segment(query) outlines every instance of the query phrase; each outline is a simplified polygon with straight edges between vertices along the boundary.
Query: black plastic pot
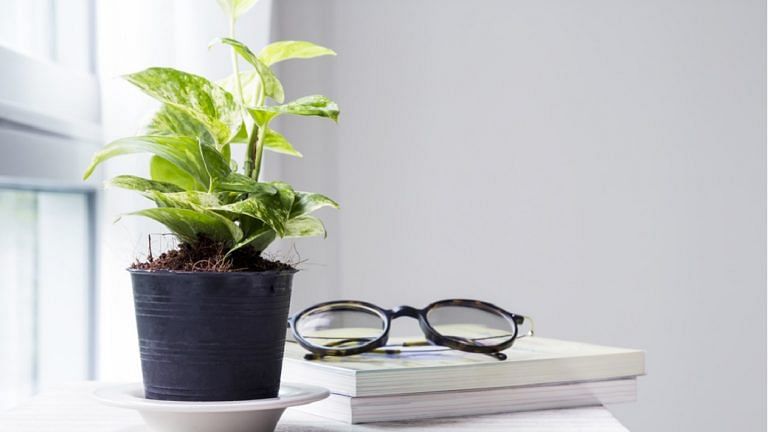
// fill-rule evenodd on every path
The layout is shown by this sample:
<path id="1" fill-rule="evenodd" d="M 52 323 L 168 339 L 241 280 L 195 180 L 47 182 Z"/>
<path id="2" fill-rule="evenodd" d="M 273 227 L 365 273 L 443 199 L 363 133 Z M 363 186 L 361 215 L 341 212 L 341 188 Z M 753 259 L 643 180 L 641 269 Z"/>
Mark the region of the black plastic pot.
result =
<path id="1" fill-rule="evenodd" d="M 145 395 L 149 399 L 184 401 L 220 401 L 243 400 L 276 397 L 279 389 L 292 281 L 295 271 L 207 273 L 203 272 L 155 272 L 131 270 Z"/>

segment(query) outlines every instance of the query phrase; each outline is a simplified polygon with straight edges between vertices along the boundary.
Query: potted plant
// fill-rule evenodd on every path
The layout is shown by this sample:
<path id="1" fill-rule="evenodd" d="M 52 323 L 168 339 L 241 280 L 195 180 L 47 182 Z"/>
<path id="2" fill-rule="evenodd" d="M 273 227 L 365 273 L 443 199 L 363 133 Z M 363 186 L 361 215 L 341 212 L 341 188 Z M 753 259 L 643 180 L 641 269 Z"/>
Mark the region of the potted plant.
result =
<path id="1" fill-rule="evenodd" d="M 233 75 L 219 82 L 171 68 L 155 67 L 125 76 L 128 81 L 162 103 L 141 135 L 115 140 L 96 153 L 83 178 L 88 178 L 100 163 L 117 156 L 140 153 L 152 154 L 149 179 L 123 174 L 108 181 L 108 185 L 134 190 L 155 203 L 155 207 L 130 213 L 156 220 L 167 227 L 180 241 L 177 248 L 135 264 L 129 269 L 132 279 L 145 393 L 151 399 L 208 401 L 239 400 L 275 397 L 278 393 L 292 278 L 297 270 L 286 264 L 264 258 L 261 253 L 277 238 L 325 236 L 323 223 L 309 213 L 326 206 L 338 208 L 337 203 L 322 194 L 296 191 L 288 183 L 260 181 L 263 151 L 268 150 L 293 156 L 301 156 L 283 135 L 271 128 L 271 121 L 281 115 L 320 116 L 336 121 L 340 112 L 336 104 L 324 96 L 306 96 L 285 104 L 283 87 L 270 66 L 288 59 L 335 55 L 332 50 L 304 41 L 283 41 L 270 44 L 256 54 L 234 38 L 235 21 L 253 5 L 255 0 L 218 0 L 230 19 L 230 36 L 214 40 L 211 45 L 226 44 L 232 51 Z M 240 170 L 231 158 L 231 153 L 242 148 L 246 154 Z M 247 70 L 239 70 L 238 58 L 251 65 Z"/>

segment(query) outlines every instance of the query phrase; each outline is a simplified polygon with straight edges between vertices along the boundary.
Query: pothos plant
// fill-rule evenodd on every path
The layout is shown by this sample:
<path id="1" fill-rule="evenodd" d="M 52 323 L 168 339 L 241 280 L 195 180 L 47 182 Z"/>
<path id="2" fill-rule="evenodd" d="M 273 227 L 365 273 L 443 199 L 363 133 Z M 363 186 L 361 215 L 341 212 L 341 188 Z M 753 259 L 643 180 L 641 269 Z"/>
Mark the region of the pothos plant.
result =
<path id="1" fill-rule="evenodd" d="M 154 202 L 157 206 L 129 213 L 154 219 L 164 225 L 183 242 L 193 246 L 204 238 L 220 243 L 228 255 L 247 247 L 253 252 L 261 252 L 277 238 L 324 236 L 326 232 L 321 221 L 309 213 L 326 206 L 339 208 L 335 201 L 321 194 L 294 190 L 288 183 L 276 181 L 260 182 L 263 152 L 267 150 L 296 157 L 302 156 L 282 134 L 272 129 L 271 122 L 280 115 L 318 116 L 337 121 L 339 113 L 338 105 L 322 95 L 307 96 L 285 103 L 284 89 L 270 66 L 282 61 L 336 54 L 330 49 L 306 41 L 281 41 L 270 44 L 257 53 L 234 38 L 235 21 L 255 4 L 257 0 L 218 0 L 229 18 L 230 36 L 216 39 L 208 46 L 225 45 L 230 47 L 233 75 L 215 83 L 203 77 L 171 68 L 154 67 L 123 77 L 162 104 L 140 135 L 119 139 L 107 145 L 95 155 L 83 178 L 88 178 L 100 163 L 117 156 L 140 153 L 152 154 L 149 179 L 125 174 L 107 181 L 109 185 L 136 191 Z M 242 169 L 231 159 L 232 150 L 243 146 L 245 154 Z M 243 60 L 251 67 L 240 71 L 239 59 Z"/>

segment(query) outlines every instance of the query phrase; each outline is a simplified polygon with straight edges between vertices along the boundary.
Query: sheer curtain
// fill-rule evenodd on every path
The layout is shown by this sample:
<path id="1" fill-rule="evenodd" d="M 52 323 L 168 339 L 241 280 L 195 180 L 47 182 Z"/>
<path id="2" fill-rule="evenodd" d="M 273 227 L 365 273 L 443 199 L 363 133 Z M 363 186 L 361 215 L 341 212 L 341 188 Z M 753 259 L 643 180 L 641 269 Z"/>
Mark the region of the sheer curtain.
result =
<path id="1" fill-rule="evenodd" d="M 210 39 L 227 34 L 227 23 L 215 0 L 177 0 L 173 1 L 133 0 L 129 2 L 99 1 L 96 8 L 97 44 L 97 70 L 102 82 L 102 116 L 105 142 L 135 133 L 142 120 L 148 116 L 156 105 L 150 98 L 118 77 L 123 74 L 137 71 L 152 66 L 170 66 L 214 79 L 223 78 L 232 72 L 227 50 L 221 47 L 207 48 Z M 103 195 L 100 234 L 99 332 L 98 377 L 104 380 L 139 380 L 140 374 L 129 274 L 124 270 L 135 258 L 143 258 L 147 249 L 146 233 L 161 233 L 165 231 L 162 226 L 140 218 L 126 217 L 116 224 L 111 223 L 116 215 L 149 206 L 149 202 L 133 193 L 109 188 Z M 253 46 L 262 46 L 269 41 L 272 0 L 261 0 L 254 9 L 239 21 L 237 38 Z M 147 175 L 147 157 L 124 157 L 109 162 L 103 171 L 104 178 L 124 173 Z"/>

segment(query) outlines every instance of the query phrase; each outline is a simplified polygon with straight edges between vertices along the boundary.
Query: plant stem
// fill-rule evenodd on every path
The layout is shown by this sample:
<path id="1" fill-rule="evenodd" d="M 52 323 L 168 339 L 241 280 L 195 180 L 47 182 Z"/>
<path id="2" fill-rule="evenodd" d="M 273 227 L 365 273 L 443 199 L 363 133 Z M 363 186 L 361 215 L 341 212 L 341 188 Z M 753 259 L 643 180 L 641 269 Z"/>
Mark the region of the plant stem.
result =
<path id="1" fill-rule="evenodd" d="M 245 175 L 251 178 L 253 173 L 254 167 L 254 163 L 255 155 L 254 151 L 258 137 L 258 127 L 254 121 L 253 126 L 249 134 L 249 137 L 246 149 L 244 168 Z"/>
<path id="2" fill-rule="evenodd" d="M 263 144 L 266 133 L 268 125 L 263 126 L 258 128 L 257 139 L 256 141 L 254 163 L 252 179 L 258 181 L 261 168 L 262 160 L 263 148 Z"/>
<path id="3" fill-rule="evenodd" d="M 263 143 L 265 136 L 267 126 L 259 127 L 254 123 L 249 134 L 245 157 L 244 168 L 245 175 L 250 177 L 258 181 L 260 172 L 263 150 Z M 231 51 L 231 56 L 235 80 L 236 94 L 240 106 L 243 123 L 247 125 L 247 113 L 244 104 L 242 85 L 239 69 L 238 57 L 234 47 Z M 259 94 L 255 104 L 262 107 L 265 101 L 264 83 L 261 82 Z M 230 38 L 234 39 L 235 33 L 235 19 L 231 18 L 229 24 L 229 32 Z"/>
<path id="4" fill-rule="evenodd" d="M 259 127 L 254 123 L 253 133 L 256 133 L 258 127 L 257 136 L 255 142 L 255 149 L 252 145 L 248 152 L 249 156 L 253 155 L 252 159 L 253 163 L 252 169 L 253 171 L 251 177 L 258 182 L 262 163 L 263 144 L 268 126 L 268 121 L 263 127 Z M 256 103 L 257 106 L 261 106 L 265 105 L 265 96 L 264 85 L 259 76 L 260 81 L 259 94 Z M 249 145 L 255 140 L 249 139 Z"/>
<path id="5" fill-rule="evenodd" d="M 236 94 L 239 103 L 242 108 L 243 104 L 243 100 L 241 80 L 239 70 L 239 63 L 237 54 L 233 46 L 231 50 L 231 59 L 234 73 L 235 77 L 235 84 Z M 230 38 L 235 39 L 235 19 L 231 18 L 229 22 L 229 34 Z M 241 115 L 245 116 L 244 114 L 241 109 Z"/>
<path id="6" fill-rule="evenodd" d="M 235 88 L 237 100 L 241 109 L 241 116 L 243 123 L 247 128 L 247 114 L 244 105 L 243 93 L 241 79 L 239 69 L 239 63 L 238 56 L 235 49 L 231 48 L 231 58 L 233 70 L 235 78 Z M 245 175 L 250 176 L 253 170 L 254 164 L 253 149 L 257 126 L 254 124 L 249 136 L 248 143 L 245 154 L 244 169 Z M 231 18 L 229 22 L 229 35 L 233 40 L 235 37 L 235 19 Z"/>

